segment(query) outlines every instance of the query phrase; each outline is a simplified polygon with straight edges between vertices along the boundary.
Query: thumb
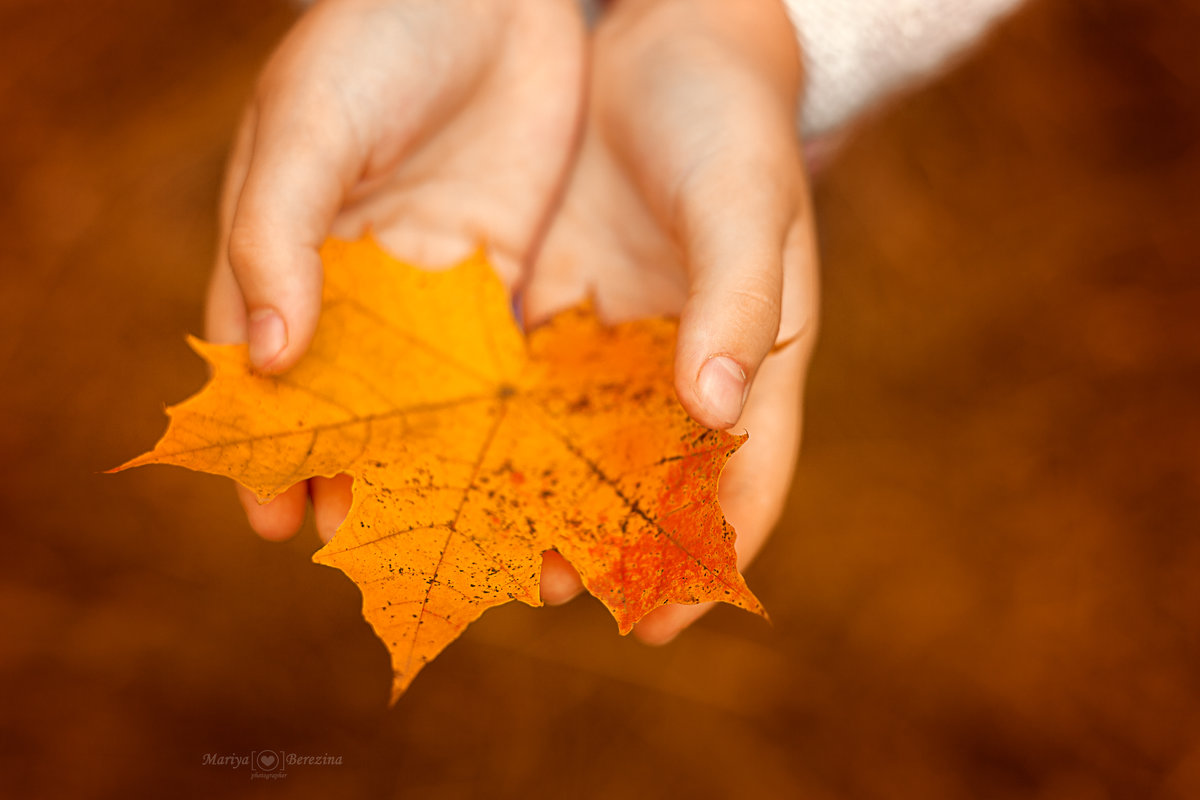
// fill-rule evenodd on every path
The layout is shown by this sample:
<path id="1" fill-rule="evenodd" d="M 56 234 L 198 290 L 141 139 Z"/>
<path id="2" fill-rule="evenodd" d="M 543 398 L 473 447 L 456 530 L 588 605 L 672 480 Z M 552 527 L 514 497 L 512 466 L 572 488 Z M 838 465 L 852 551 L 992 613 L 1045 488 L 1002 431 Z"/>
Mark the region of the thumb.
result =
<path id="1" fill-rule="evenodd" d="M 682 405 L 695 420 L 711 428 L 728 428 L 737 423 L 759 365 L 773 347 L 779 330 L 783 284 L 783 253 L 788 230 L 796 214 L 795 182 L 786 174 L 761 163 L 719 158 L 693 171 L 681 188 L 675 207 L 689 278 L 689 295 L 681 314 L 675 361 L 675 386 Z"/>
<path id="2" fill-rule="evenodd" d="M 229 220 L 226 258 L 246 307 L 245 324 L 251 362 L 259 370 L 275 373 L 289 369 L 307 349 L 316 328 L 320 308 L 323 277 L 319 250 L 354 178 L 364 161 L 336 115 L 318 113 L 327 105 L 283 92 L 258 103 L 255 127 L 248 165 Z"/>

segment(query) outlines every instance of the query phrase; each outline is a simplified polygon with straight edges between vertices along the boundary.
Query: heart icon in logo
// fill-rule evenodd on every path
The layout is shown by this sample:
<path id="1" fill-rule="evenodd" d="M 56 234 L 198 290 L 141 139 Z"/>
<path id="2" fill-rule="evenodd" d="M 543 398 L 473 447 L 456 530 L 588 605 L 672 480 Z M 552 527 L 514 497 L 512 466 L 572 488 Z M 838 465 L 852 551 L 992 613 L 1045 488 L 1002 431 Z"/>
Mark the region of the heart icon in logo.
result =
<path id="1" fill-rule="evenodd" d="M 266 771 L 270 771 L 277 767 L 279 763 L 279 757 L 275 752 L 269 751 L 261 751 L 257 754 L 256 761 L 256 765 L 259 770 Z"/>

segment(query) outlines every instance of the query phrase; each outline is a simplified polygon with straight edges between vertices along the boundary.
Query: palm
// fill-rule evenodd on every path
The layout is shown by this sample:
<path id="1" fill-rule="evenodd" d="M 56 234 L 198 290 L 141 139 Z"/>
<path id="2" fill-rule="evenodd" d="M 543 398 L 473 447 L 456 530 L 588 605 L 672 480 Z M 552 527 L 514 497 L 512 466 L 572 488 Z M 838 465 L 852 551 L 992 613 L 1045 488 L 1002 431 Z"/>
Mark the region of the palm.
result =
<path id="1" fill-rule="evenodd" d="M 511 285 L 519 282 L 568 169 L 581 118 L 581 91 L 585 43 L 577 15 L 570 8 L 525 3 L 528 12 L 512 15 L 501 30 L 463 31 L 461 23 L 471 17 L 459 15 L 456 45 L 464 51 L 451 86 L 437 85 L 438 101 L 428 108 L 437 128 L 413 134 L 410 109 L 396 99 L 411 96 L 411 56 L 393 42 L 388 46 L 396 63 L 380 67 L 388 82 L 378 87 L 380 102 L 365 107 L 387 113 L 376 125 L 381 130 L 380 143 L 363 176 L 347 198 L 331 229 L 334 235 L 355 236 L 370 228 L 391 251 L 428 266 L 450 263 L 485 242 L 504 279 Z"/>

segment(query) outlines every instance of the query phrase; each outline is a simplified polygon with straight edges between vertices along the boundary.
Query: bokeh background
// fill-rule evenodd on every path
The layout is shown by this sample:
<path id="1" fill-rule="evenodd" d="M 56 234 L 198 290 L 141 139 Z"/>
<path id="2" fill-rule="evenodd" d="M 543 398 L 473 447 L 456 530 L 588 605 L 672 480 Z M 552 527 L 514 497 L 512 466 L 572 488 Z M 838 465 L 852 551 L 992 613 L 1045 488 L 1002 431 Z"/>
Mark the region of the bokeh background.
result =
<path id="1" fill-rule="evenodd" d="M 558 609 L 505 608 L 490 612 L 425 671 L 395 708 L 387 708 L 388 658 L 360 617 L 358 591 L 339 573 L 309 563 L 318 543 L 311 527 L 286 546 L 264 543 L 251 534 L 225 481 L 165 467 L 99 474 L 153 443 L 165 425 L 160 408 L 193 392 L 206 376 L 182 338 L 200 329 L 202 293 L 214 243 L 214 203 L 230 132 L 258 67 L 295 12 L 283 2 L 220 0 L 5 1 L 0 10 L 0 789 L 2 797 L 496 797 L 1099 798 L 1200 797 L 1200 490 L 1200 9 L 1195 1 L 1033 0 L 948 76 L 866 119 L 815 188 L 823 264 L 824 326 L 810 379 L 805 450 L 784 522 L 748 576 L 775 623 L 720 609 L 670 646 L 653 650 L 619 637 L 603 609 L 585 598 Z M 294 767 L 272 783 L 201 762 L 205 754 L 268 750 L 342 757 L 342 766 Z"/>

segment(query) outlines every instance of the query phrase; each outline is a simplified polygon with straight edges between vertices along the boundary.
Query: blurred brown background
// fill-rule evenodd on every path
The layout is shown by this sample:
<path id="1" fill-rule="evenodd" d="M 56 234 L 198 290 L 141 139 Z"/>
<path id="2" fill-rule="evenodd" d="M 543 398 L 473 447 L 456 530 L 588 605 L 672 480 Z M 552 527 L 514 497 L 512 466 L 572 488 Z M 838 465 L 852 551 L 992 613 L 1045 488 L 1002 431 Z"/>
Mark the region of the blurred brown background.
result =
<path id="1" fill-rule="evenodd" d="M 806 447 L 785 522 L 748 577 L 776 624 L 720 609 L 670 647 L 655 651 L 618 637 L 610 617 L 586 598 L 559 609 L 505 608 L 489 613 L 418 678 L 409 694 L 389 711 L 387 655 L 360 618 L 358 593 L 341 574 L 308 562 L 317 541 L 310 528 L 290 545 L 268 545 L 251 535 L 225 481 L 167 468 L 97 474 L 152 444 L 166 424 L 159 409 L 197 389 L 205 373 L 182 339 L 200 328 L 203 285 L 214 245 L 214 202 L 229 135 L 257 68 L 293 13 L 280 2 L 229 0 L 7 2 L 0 11 L 0 454 L 0 679 L 0 795 L 8 797 L 510 797 L 1097 798 L 1200 797 L 1200 273 L 1200 9 L 1192 2 L 1034 0 L 953 74 L 869 120 L 816 189 L 824 273 L 824 328 L 810 382 Z M 342 766 L 294 767 L 272 784 L 202 762 L 204 754 L 270 750 L 342 756 Z"/>

